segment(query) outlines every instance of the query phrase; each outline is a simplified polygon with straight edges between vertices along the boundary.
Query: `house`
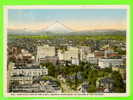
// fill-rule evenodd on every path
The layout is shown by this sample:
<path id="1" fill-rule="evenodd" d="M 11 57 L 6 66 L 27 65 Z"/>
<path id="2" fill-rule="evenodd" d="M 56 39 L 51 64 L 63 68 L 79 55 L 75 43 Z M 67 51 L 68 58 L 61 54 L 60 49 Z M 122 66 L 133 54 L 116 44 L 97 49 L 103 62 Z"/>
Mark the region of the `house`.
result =
<path id="1" fill-rule="evenodd" d="M 96 88 L 99 89 L 103 90 L 103 92 L 110 92 L 113 88 L 114 84 L 114 80 L 112 78 L 106 77 L 105 78 L 101 78 L 96 81 Z"/>
<path id="2" fill-rule="evenodd" d="M 103 58 L 104 56 L 104 51 L 100 51 L 96 50 L 94 52 L 94 56 L 97 58 Z"/>
<path id="3" fill-rule="evenodd" d="M 47 80 L 40 80 L 40 84 L 41 86 L 46 88 L 47 86 L 47 91 L 46 89 L 47 93 L 61 93 L 62 91 L 60 87 L 57 82 L 58 81 L 50 80 L 45 81 Z"/>
<path id="4" fill-rule="evenodd" d="M 79 93 L 88 93 L 89 86 L 88 82 L 83 82 L 77 89 Z"/>
<path id="5" fill-rule="evenodd" d="M 115 53 L 108 54 L 108 58 L 120 59 L 121 57 L 117 52 L 113 52 Z"/>

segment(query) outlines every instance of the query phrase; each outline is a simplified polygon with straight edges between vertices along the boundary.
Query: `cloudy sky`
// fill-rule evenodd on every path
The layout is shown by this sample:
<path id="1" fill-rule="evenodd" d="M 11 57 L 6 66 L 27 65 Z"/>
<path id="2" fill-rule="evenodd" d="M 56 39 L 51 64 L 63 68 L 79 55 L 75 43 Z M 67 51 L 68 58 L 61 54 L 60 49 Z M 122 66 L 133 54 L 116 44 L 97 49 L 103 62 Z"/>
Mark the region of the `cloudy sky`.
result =
<path id="1" fill-rule="evenodd" d="M 51 25 L 57 21 L 60 22 L 70 28 L 77 31 L 83 30 L 87 30 L 104 29 L 122 29 L 122 30 L 126 29 L 127 20 L 127 13 L 126 9 L 9 9 L 8 12 L 8 28 L 11 29 L 22 29 L 26 28 L 31 30 L 35 30 L 44 29 Z"/>

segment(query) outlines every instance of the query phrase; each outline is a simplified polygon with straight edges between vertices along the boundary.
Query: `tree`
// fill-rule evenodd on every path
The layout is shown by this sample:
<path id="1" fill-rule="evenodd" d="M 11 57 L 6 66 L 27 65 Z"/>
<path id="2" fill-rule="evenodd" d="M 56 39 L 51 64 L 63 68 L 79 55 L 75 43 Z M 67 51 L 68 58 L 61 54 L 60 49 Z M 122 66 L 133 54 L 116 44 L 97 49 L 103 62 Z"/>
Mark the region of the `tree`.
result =
<path id="1" fill-rule="evenodd" d="M 44 64 L 41 64 L 47 67 L 48 69 L 48 74 L 51 76 L 55 77 L 56 76 L 56 72 L 55 67 L 52 63 L 48 63 Z"/>
<path id="2" fill-rule="evenodd" d="M 89 85 L 88 91 L 89 93 L 93 93 L 96 92 L 96 86 L 94 85 Z"/>
<path id="3" fill-rule="evenodd" d="M 114 86 L 113 91 L 117 93 L 125 92 L 126 90 L 126 86 L 123 82 L 121 75 L 120 76 L 119 72 L 114 71 L 114 73 L 113 71 L 111 76 L 113 80 L 114 78 Z"/>
<path id="4" fill-rule="evenodd" d="M 105 68 L 104 71 L 110 73 L 112 72 L 112 67 L 108 67 L 110 68 Z"/>

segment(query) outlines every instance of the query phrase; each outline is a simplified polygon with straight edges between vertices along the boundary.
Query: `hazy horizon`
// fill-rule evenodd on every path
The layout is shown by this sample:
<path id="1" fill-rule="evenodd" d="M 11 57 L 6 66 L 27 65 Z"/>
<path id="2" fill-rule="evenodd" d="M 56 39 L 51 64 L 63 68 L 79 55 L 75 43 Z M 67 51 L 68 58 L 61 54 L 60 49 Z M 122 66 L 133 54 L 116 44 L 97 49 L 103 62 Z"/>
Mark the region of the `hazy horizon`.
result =
<path id="1" fill-rule="evenodd" d="M 104 8 L 106 9 L 9 9 L 8 12 L 8 29 L 18 30 L 22 30 L 25 29 L 34 31 L 43 30 L 45 29 L 57 21 L 61 22 L 62 23 L 68 27 L 75 31 L 94 30 L 114 29 L 115 30 L 126 30 L 127 24 L 127 10 L 125 9 L 108 9 Z"/>

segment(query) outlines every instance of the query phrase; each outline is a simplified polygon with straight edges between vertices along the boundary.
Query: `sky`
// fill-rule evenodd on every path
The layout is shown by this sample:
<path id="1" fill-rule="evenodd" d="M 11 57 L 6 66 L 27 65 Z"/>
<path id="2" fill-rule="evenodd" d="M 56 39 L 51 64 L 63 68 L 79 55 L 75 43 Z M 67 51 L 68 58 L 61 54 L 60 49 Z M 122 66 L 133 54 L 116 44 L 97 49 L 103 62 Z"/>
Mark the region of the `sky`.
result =
<path id="1" fill-rule="evenodd" d="M 79 31 L 86 30 L 105 29 L 116 29 L 125 30 L 127 25 L 127 13 L 126 9 L 9 9 L 8 12 L 8 28 L 11 29 L 22 29 L 26 28 L 30 30 L 35 30 L 44 29 L 48 27 L 57 21 L 65 25 L 73 30 Z"/>

